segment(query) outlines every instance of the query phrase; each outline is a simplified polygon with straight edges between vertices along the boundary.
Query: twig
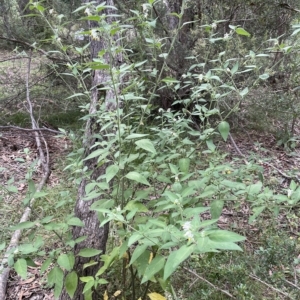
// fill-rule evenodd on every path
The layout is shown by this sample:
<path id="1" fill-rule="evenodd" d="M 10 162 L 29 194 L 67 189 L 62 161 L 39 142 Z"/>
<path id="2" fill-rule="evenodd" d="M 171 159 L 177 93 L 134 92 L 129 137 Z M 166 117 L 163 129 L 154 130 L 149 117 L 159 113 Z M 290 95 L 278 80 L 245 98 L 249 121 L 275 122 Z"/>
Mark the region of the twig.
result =
<path id="1" fill-rule="evenodd" d="M 256 280 L 265 285 L 271 289 L 289 298 L 290 299 L 292 299 L 288 294 L 283 292 L 267 283 L 262 280 L 254 275 L 250 274 L 249 273 L 249 277 Z"/>
<path id="2" fill-rule="evenodd" d="M 11 57 L 1 60 L 0 61 L 0 62 L 4 62 L 12 60 L 21 59 L 28 58 L 28 56 L 13 56 L 15 57 Z"/>
<path id="3" fill-rule="evenodd" d="M 300 183 L 300 179 L 296 176 L 290 176 L 285 173 L 276 167 L 271 164 L 267 162 L 262 162 L 262 164 L 265 164 L 273 168 L 274 169 L 284 177 L 288 179 L 293 179 L 297 181 L 299 183 Z"/>
<path id="4" fill-rule="evenodd" d="M 47 131 L 59 134 L 63 134 L 64 133 L 56 130 L 55 130 L 47 128 L 39 128 L 29 129 L 16 126 L 10 125 L 6 125 L 8 126 L 0 126 L 0 129 L 9 129 L 11 128 L 24 131 L 30 132 L 43 131 Z"/>
<path id="5" fill-rule="evenodd" d="M 26 96 L 28 104 L 28 109 L 32 121 L 32 125 L 34 132 L 35 130 L 36 143 L 39 150 L 40 158 L 42 163 L 44 174 L 40 181 L 40 182 L 37 188 L 37 192 L 41 191 L 47 180 L 50 174 L 50 170 L 48 162 L 49 162 L 49 153 L 47 150 L 47 160 L 45 160 L 45 156 L 42 149 L 39 134 L 39 130 L 36 126 L 36 122 L 33 116 L 32 106 L 31 104 L 29 90 L 29 84 L 30 66 L 31 60 L 29 57 L 28 62 L 28 67 L 26 79 L 26 87 L 27 91 Z M 12 236 L 9 244 L 2 260 L 0 267 L 0 299 L 5 299 L 6 290 L 7 282 L 10 270 L 10 267 L 7 267 L 8 259 L 13 249 L 17 247 L 23 231 L 19 229 L 14 232 Z M 35 198 L 31 198 L 29 206 L 25 210 L 20 220 L 20 223 L 25 222 L 28 220 L 31 214 L 31 208 L 35 202 Z"/>
<path id="6" fill-rule="evenodd" d="M 300 290 L 300 287 L 299 287 L 295 284 L 285 279 L 284 280 L 284 281 L 297 289 Z"/>
<path id="7" fill-rule="evenodd" d="M 34 43 L 32 46 L 31 44 L 24 41 L 14 39 L 5 37 L 4 36 L 0 36 L 0 39 L 6 40 L 12 42 L 23 45 L 29 48 L 29 49 L 33 49 L 39 52 L 44 55 L 48 58 L 52 60 L 54 60 L 62 62 L 66 62 L 66 60 L 64 59 L 59 58 L 51 56 L 45 51 L 41 49 L 34 46 Z"/>
<path id="8" fill-rule="evenodd" d="M 185 267 L 182 268 L 195 276 L 209 285 L 215 289 L 219 291 L 220 291 L 225 294 L 231 298 L 235 299 L 235 297 L 228 292 L 214 285 L 206 279 L 200 276 L 200 275 L 193 271 Z"/>

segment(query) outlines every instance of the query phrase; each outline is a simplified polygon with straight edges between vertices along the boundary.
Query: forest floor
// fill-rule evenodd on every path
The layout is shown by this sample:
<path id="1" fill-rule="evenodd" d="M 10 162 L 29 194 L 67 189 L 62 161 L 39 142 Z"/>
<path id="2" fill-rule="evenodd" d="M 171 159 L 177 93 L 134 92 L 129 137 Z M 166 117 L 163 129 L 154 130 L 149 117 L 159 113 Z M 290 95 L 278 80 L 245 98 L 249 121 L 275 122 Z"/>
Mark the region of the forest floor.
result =
<path id="1" fill-rule="evenodd" d="M 11 194 L 3 200 L 0 214 L 3 228 L 7 228 L 12 224 L 17 223 L 22 213 L 22 202 L 26 195 L 28 188 L 25 176 L 30 169 L 33 170 L 33 178 L 34 182 L 38 182 L 41 175 L 40 169 L 35 162 L 38 155 L 33 132 L 27 132 L 13 128 L 8 130 L 1 130 L 0 145 L 0 164 L 1 168 L 0 185 L 8 187 L 7 182 L 13 178 L 14 181 L 9 184 L 17 188 L 17 193 Z M 262 158 L 256 162 L 262 165 L 264 170 L 264 176 L 266 179 L 275 178 L 280 189 L 287 189 L 293 177 L 296 182 L 299 177 L 300 163 L 300 151 L 299 146 L 291 153 L 286 152 L 283 148 L 277 147 L 275 139 L 269 135 L 259 135 L 251 133 L 252 142 L 242 136 L 235 135 L 234 138 L 236 144 L 239 149 L 245 156 L 245 160 L 251 159 L 254 153 L 257 158 Z M 43 261 L 39 259 L 34 260 L 35 265 L 28 267 L 28 278 L 25 280 L 21 279 L 14 271 L 11 271 L 8 283 L 7 294 L 7 300 L 20 299 L 34 300 L 45 299 L 54 299 L 51 289 L 47 288 L 45 276 L 40 274 L 40 268 Z M 65 155 L 70 151 L 71 147 L 70 143 L 64 138 L 57 138 L 52 132 L 45 135 L 49 147 L 51 175 L 47 183 L 48 187 L 53 189 L 57 186 L 61 184 L 63 176 L 61 168 L 57 167 L 57 163 L 64 159 Z M 233 211 L 225 210 L 219 221 L 219 226 L 224 229 L 234 222 L 243 227 L 243 231 L 248 237 L 247 243 L 249 248 L 256 247 L 251 245 L 251 237 L 256 230 L 255 226 L 248 226 L 248 220 L 250 213 L 249 207 L 244 207 L 242 213 Z M 278 218 L 279 223 L 283 224 L 288 236 L 296 239 L 300 237 L 300 230 L 298 226 L 291 224 L 289 219 L 282 213 Z M 238 155 L 236 147 L 228 141 L 224 146 L 223 150 L 228 154 L 227 159 L 230 160 Z M 300 272 L 300 265 L 294 267 Z"/>

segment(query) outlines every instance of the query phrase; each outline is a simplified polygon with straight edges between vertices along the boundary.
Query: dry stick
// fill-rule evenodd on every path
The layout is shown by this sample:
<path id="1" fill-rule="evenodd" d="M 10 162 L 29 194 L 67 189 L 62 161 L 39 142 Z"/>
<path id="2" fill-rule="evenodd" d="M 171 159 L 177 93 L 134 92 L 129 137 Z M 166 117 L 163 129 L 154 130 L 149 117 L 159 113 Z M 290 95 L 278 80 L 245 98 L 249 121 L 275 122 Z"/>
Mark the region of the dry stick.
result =
<path id="1" fill-rule="evenodd" d="M 292 298 L 288 295 L 289 294 L 283 292 L 276 288 L 270 285 L 254 275 L 250 274 L 249 277 L 256 280 L 265 285 L 271 289 L 289 298 L 290 299 L 294 299 Z"/>
<path id="2" fill-rule="evenodd" d="M 297 289 L 300 290 L 300 287 L 299 287 L 295 284 L 285 279 L 284 280 L 285 282 L 291 285 Z"/>
<path id="3" fill-rule="evenodd" d="M 9 244 L 2 260 L 0 267 L 0 299 L 5 299 L 6 289 L 8 277 L 9 277 L 10 267 L 7 266 L 9 256 L 13 249 L 17 246 L 19 241 L 21 237 L 22 231 L 21 229 L 14 231 Z M 47 180 L 50 174 L 50 171 L 48 163 L 49 161 L 49 154 L 47 151 L 47 161 L 45 158 L 41 145 L 40 137 L 38 131 L 35 132 L 36 143 L 39 151 L 40 157 L 42 163 L 44 174 L 37 188 L 37 192 L 41 191 Z M 26 95 L 29 108 L 28 109 L 32 122 L 32 126 L 34 130 L 37 130 L 36 122 L 33 116 L 33 112 L 29 94 L 29 86 L 28 81 L 29 83 L 30 67 L 31 60 L 29 57 L 27 74 L 26 81 L 26 87 L 27 91 Z M 31 208 L 35 201 L 35 198 L 32 198 L 29 205 L 25 210 L 20 220 L 20 223 L 25 222 L 28 220 L 31 214 Z"/>
<path id="4" fill-rule="evenodd" d="M 262 162 L 262 164 L 265 164 L 273 168 L 274 169 L 280 174 L 284 177 L 288 179 L 293 179 L 297 181 L 299 184 L 300 180 L 298 177 L 299 176 L 290 176 L 285 173 L 276 167 L 271 164 L 267 162 Z"/>
<path id="5" fill-rule="evenodd" d="M 199 279 L 203 281 L 215 289 L 219 291 L 220 291 L 225 294 L 231 298 L 235 299 L 235 297 L 228 292 L 214 285 L 210 282 L 195 272 L 185 267 L 182 268 L 195 276 Z"/>
<path id="6" fill-rule="evenodd" d="M 63 132 L 62 132 L 48 128 L 41 128 L 29 129 L 16 126 L 8 125 L 10 126 L 0 126 L 0 129 L 14 129 L 30 132 L 42 131 L 46 131 L 55 133 L 59 134 L 63 134 Z"/>

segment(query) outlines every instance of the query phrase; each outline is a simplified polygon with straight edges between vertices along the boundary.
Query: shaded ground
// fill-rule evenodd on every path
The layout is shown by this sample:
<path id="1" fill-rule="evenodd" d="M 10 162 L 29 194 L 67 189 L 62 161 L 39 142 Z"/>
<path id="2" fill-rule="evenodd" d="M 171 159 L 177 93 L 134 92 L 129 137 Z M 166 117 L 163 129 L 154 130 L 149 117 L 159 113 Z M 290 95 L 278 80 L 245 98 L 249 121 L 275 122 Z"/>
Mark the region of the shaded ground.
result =
<path id="1" fill-rule="evenodd" d="M 3 221 L 3 229 L 13 223 L 17 223 L 22 213 L 22 201 L 26 194 L 27 188 L 25 176 L 28 170 L 32 168 L 34 181 L 38 183 L 41 172 L 37 164 L 33 164 L 37 156 L 37 151 L 33 132 L 25 132 L 20 130 L 10 129 L 1 132 L 0 143 L 0 164 L 1 168 L 0 179 L 0 185 L 7 188 L 10 180 L 12 181 L 10 185 L 16 187 L 16 193 L 9 193 L 1 192 L 4 199 L 2 208 L 0 212 L 0 216 Z M 256 161 L 263 166 L 264 173 L 264 177 L 269 180 L 276 178 L 276 184 L 279 190 L 287 189 L 292 179 L 298 181 L 300 166 L 300 152 L 299 147 L 295 148 L 292 154 L 289 154 L 281 148 L 276 146 L 276 142 L 272 136 L 255 136 L 255 134 L 251 134 L 252 141 L 247 140 L 243 137 L 235 136 L 234 139 L 241 152 L 250 160 L 254 153 L 256 157 L 261 157 L 261 162 Z M 46 282 L 45 275 L 40 275 L 40 267 L 43 261 L 35 261 L 36 266 L 28 268 L 28 279 L 23 280 L 12 270 L 10 274 L 7 290 L 7 300 L 20 299 L 36 300 L 43 299 L 54 299 L 51 290 L 47 289 L 45 283 Z M 248 219 L 251 212 L 249 206 L 245 205 L 240 207 L 239 211 L 229 209 L 225 209 L 219 221 L 220 228 L 227 229 L 229 224 L 236 223 L 248 237 L 248 247 L 252 248 L 251 239 L 259 234 L 258 229 L 248 224 Z M 56 138 L 53 133 L 44 133 L 49 150 L 50 160 L 50 165 L 52 172 L 47 184 L 54 187 L 59 183 L 60 175 L 56 173 L 55 166 L 55 162 L 63 157 L 65 153 L 70 151 L 70 145 L 68 141 L 61 138 Z M 284 224 L 286 232 L 293 237 L 299 237 L 300 233 L 298 225 L 293 224 L 285 215 L 281 214 L 278 218 L 278 223 Z M 225 147 L 229 154 L 227 158 L 230 162 L 232 157 L 237 157 L 237 150 L 232 143 L 228 142 Z M 7 239 L 10 232 L 3 233 L 0 240 Z M 295 211 L 297 218 L 299 212 Z"/>
<path id="2" fill-rule="evenodd" d="M 0 196 L 4 198 L 0 203 L 0 217 L 2 221 L 2 228 L 7 228 L 13 224 L 18 223 L 23 212 L 24 206 L 22 202 L 26 195 L 28 189 L 26 177 L 28 170 L 32 170 L 32 177 L 35 183 L 39 182 L 42 173 L 36 161 L 38 155 L 35 142 L 34 133 L 13 129 L 1 131 L 0 142 L 0 187 L 1 185 Z M 54 299 L 51 290 L 47 289 L 45 285 L 46 281 L 40 274 L 40 267 L 43 262 L 35 261 L 36 266 L 32 267 L 28 267 L 28 279 L 23 280 L 13 271 L 11 271 L 7 288 L 7 300 L 24 299 L 36 300 L 43 299 Z M 47 186 L 54 187 L 59 184 L 60 179 L 59 175 L 55 169 L 55 163 L 70 151 L 70 144 L 66 139 L 58 138 L 52 133 L 44 132 L 43 134 L 47 143 L 47 147 L 49 152 L 51 173 L 49 180 L 48 178 Z M 1 241 L 8 241 L 11 231 L 3 231 L 1 234 Z"/>

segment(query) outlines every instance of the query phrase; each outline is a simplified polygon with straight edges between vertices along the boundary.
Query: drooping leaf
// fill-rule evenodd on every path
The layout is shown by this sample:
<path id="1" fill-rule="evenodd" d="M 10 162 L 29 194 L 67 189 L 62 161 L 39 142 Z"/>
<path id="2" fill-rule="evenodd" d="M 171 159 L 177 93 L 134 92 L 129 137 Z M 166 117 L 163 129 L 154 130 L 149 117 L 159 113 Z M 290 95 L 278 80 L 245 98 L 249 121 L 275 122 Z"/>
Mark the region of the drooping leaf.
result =
<path id="1" fill-rule="evenodd" d="M 215 200 L 211 203 L 210 210 L 212 219 L 218 219 L 220 216 L 222 212 L 224 204 L 224 201 L 222 200 Z"/>
<path id="2" fill-rule="evenodd" d="M 144 253 L 148 246 L 149 245 L 143 244 L 138 246 L 137 246 L 132 254 L 131 259 L 129 264 L 131 265 L 133 263 Z"/>
<path id="3" fill-rule="evenodd" d="M 60 267 L 67 270 L 67 271 L 71 271 L 73 267 L 75 262 L 75 258 L 73 254 L 71 253 L 67 254 L 62 254 L 58 257 L 57 262 Z"/>
<path id="4" fill-rule="evenodd" d="M 10 227 L 9 229 L 12 230 L 27 229 L 31 228 L 36 225 L 34 224 L 36 223 L 29 221 L 24 221 L 26 222 L 22 222 L 16 225 Z"/>
<path id="5" fill-rule="evenodd" d="M 85 257 L 92 257 L 97 255 L 101 253 L 102 251 L 103 250 L 99 250 L 91 248 L 85 248 L 79 251 L 78 256 Z"/>
<path id="6" fill-rule="evenodd" d="M 187 173 L 188 173 L 190 166 L 190 159 L 188 158 L 181 158 L 178 163 L 180 171 L 186 174 Z"/>
<path id="7" fill-rule="evenodd" d="M 215 151 L 216 147 L 214 144 L 212 139 L 208 139 L 207 141 L 206 139 L 206 144 L 209 150 L 213 152 Z"/>
<path id="8" fill-rule="evenodd" d="M 154 146 L 152 142 L 150 141 L 152 140 L 146 139 L 142 139 L 135 142 L 135 144 L 139 147 L 145 150 L 154 154 L 156 154 L 156 151 Z"/>
<path id="9" fill-rule="evenodd" d="M 131 171 L 133 172 L 129 172 L 125 177 L 131 180 L 133 180 L 146 185 L 150 186 L 149 182 L 147 180 L 144 176 L 139 173 L 135 171 Z"/>
<path id="10" fill-rule="evenodd" d="M 143 212 L 147 212 L 148 210 L 148 208 L 143 204 L 137 201 L 133 200 L 131 201 L 129 201 L 124 208 L 126 210 L 127 210 L 131 211 L 136 209 L 138 211 Z"/>
<path id="11" fill-rule="evenodd" d="M 229 123 L 225 121 L 223 121 L 219 123 L 218 128 L 219 131 L 224 141 L 227 141 L 228 135 L 229 135 L 230 127 Z"/>
<path id="12" fill-rule="evenodd" d="M 177 250 L 172 252 L 169 256 L 165 265 L 164 272 L 164 280 L 165 280 L 172 275 L 178 266 L 185 260 L 189 257 L 194 250 L 195 246 L 193 245 L 190 246 L 184 245 L 179 249 Z"/>
<path id="13" fill-rule="evenodd" d="M 244 241 L 245 239 L 245 237 L 238 234 L 237 233 L 225 230 L 215 230 L 210 232 L 209 233 L 209 239 L 214 241 L 217 242 L 224 242 L 228 243 L 233 242 L 237 242 Z"/>
<path id="14" fill-rule="evenodd" d="M 236 28 L 235 30 L 237 34 L 246 36 L 250 37 L 251 35 L 251 34 L 242 28 L 240 27 Z"/>
<path id="15" fill-rule="evenodd" d="M 108 183 L 115 177 L 119 170 L 119 167 L 116 165 L 111 165 L 107 167 L 106 172 L 106 182 Z"/>
<path id="16" fill-rule="evenodd" d="M 253 214 L 252 215 L 249 219 L 249 223 L 251 224 L 265 209 L 267 207 L 263 205 L 263 206 L 256 207 L 251 210 L 253 210 Z"/>
<path id="17" fill-rule="evenodd" d="M 148 136 L 150 134 L 132 134 L 128 135 L 125 139 L 127 140 L 134 139 L 138 139 L 142 137 Z"/>
<path id="18" fill-rule="evenodd" d="M 14 268 L 17 273 L 22 279 L 26 279 L 27 275 L 27 263 L 25 259 L 21 258 L 20 258 L 15 262 L 14 267 Z"/>
<path id="19" fill-rule="evenodd" d="M 67 292 L 70 297 L 70 298 L 74 298 L 73 297 L 77 288 L 78 282 L 78 276 L 75 271 L 70 272 L 72 273 L 67 274 L 66 278 L 65 279 L 65 287 Z"/>
<path id="20" fill-rule="evenodd" d="M 72 226 L 76 226 L 83 227 L 84 225 L 84 223 L 77 217 L 73 217 L 67 221 L 67 224 Z"/>
<path id="21" fill-rule="evenodd" d="M 165 263 L 165 259 L 164 257 L 160 255 L 156 255 L 156 256 L 151 262 L 146 269 L 144 276 L 143 276 L 141 284 L 149 280 L 163 268 Z"/>

